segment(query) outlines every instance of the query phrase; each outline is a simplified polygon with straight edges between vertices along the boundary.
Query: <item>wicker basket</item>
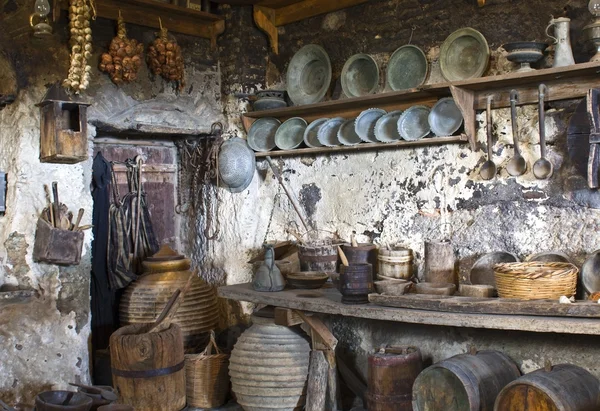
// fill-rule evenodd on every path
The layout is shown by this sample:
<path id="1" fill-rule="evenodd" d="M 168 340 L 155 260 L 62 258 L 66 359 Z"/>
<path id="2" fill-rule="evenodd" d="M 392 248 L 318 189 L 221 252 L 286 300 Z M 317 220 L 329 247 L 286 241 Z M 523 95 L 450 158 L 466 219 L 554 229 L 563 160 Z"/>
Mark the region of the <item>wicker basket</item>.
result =
<path id="1" fill-rule="evenodd" d="M 563 295 L 569 297 L 575 295 L 578 275 L 578 269 L 570 263 L 525 262 L 523 263 L 508 263 L 496 264 L 494 267 L 496 285 L 499 297 L 504 298 L 511 298 L 528 300 L 539 299 L 558 299 Z"/>
<path id="2" fill-rule="evenodd" d="M 211 331 L 210 342 L 202 353 L 198 354 L 185 354 L 186 383 L 187 405 L 199 408 L 211 408 L 218 407 L 224 404 L 229 390 L 229 377 L 228 373 L 229 355 L 221 353 L 216 344 L 214 331 Z"/>

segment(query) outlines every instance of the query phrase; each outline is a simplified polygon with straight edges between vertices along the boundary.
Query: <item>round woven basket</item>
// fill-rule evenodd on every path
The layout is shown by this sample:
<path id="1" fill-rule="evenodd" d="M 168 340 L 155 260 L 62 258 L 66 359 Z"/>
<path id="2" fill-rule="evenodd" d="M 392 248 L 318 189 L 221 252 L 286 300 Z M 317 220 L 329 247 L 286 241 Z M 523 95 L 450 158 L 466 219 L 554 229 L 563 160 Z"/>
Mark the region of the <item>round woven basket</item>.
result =
<path id="1" fill-rule="evenodd" d="M 562 296 L 570 297 L 575 295 L 578 275 L 578 268 L 569 263 L 525 262 L 523 263 L 506 263 L 496 264 L 494 267 L 496 287 L 500 298 L 509 298 L 529 300 L 538 299 L 558 299 Z"/>
<path id="2" fill-rule="evenodd" d="M 210 341 L 205 350 L 199 354 L 185 354 L 186 383 L 187 405 L 200 408 L 212 408 L 221 406 L 225 403 L 229 389 L 230 380 L 228 375 L 229 355 L 221 352 L 216 344 L 214 331 L 211 331 L 210 337 Z"/>

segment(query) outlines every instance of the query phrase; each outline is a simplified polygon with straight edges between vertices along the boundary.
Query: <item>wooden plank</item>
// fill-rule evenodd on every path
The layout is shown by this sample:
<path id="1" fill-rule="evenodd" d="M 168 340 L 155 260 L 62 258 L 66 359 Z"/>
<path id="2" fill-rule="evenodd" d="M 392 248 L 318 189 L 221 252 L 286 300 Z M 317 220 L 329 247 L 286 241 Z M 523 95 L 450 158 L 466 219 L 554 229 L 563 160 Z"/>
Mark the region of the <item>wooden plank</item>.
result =
<path id="1" fill-rule="evenodd" d="M 495 298 L 481 298 L 454 296 L 440 296 L 409 294 L 401 296 L 394 296 L 375 294 L 369 295 L 369 301 L 375 304 L 392 307 L 439 311 L 458 313 L 512 314 L 540 316 L 552 316 L 594 318 L 600 318 L 600 304 L 589 301 L 581 301 L 570 304 L 561 304 L 553 300 L 522 300 Z"/>
<path id="2" fill-rule="evenodd" d="M 170 31 L 209 39 L 216 44 L 216 37 L 224 32 L 225 26 L 223 18 L 209 13 L 186 8 L 167 3 L 163 3 L 150 0 L 103 0 L 95 3 L 98 17 L 117 20 L 120 10 L 126 23 L 135 24 L 159 29 L 159 16 L 163 25 Z M 61 5 L 64 9 L 68 9 L 68 3 L 62 2 Z"/>
<path id="3" fill-rule="evenodd" d="M 354 146 L 321 147 L 317 148 L 305 148 L 290 150 L 279 150 L 267 152 L 256 152 L 255 155 L 258 159 L 268 156 L 274 157 L 287 156 L 309 155 L 356 152 L 363 151 L 400 148 L 407 147 L 427 146 L 444 144 L 461 143 L 468 141 L 467 136 L 463 135 L 448 137 L 435 137 L 427 138 L 415 141 L 400 141 L 393 143 L 365 143 Z"/>
<path id="4" fill-rule="evenodd" d="M 311 330 L 318 335 L 327 348 L 334 351 L 337 346 L 338 341 L 320 319 L 307 315 L 301 311 L 295 309 L 295 312 L 306 324 L 310 326 Z"/>
<path id="5" fill-rule="evenodd" d="M 468 138 L 471 148 L 474 152 L 477 148 L 477 144 L 476 135 L 477 129 L 474 105 L 475 93 L 472 91 L 454 86 L 450 87 L 455 103 L 459 108 L 463 116 L 464 122 L 465 133 Z"/>
<path id="6" fill-rule="evenodd" d="M 257 292 L 252 289 L 252 285 L 248 283 L 222 287 L 218 289 L 219 296 L 236 300 L 270 305 L 320 313 L 386 321 L 456 327 L 526 331 L 544 333 L 556 333 L 580 335 L 600 335 L 600 321 L 596 318 L 579 318 L 548 316 L 456 313 L 387 307 L 372 304 L 356 305 L 341 304 L 341 293 L 332 287 L 323 288 L 319 290 L 285 290 L 281 292 L 263 293 Z"/>
<path id="7" fill-rule="evenodd" d="M 326 401 L 329 373 L 329 365 L 322 351 L 314 350 L 310 354 L 310 362 L 309 369 L 307 390 L 306 411 L 326 411 Z"/>
<path id="8" fill-rule="evenodd" d="M 279 8 L 275 9 L 275 18 L 274 22 L 275 26 L 280 26 L 302 20 L 319 15 L 328 13 L 365 3 L 370 0 L 303 0 L 305 1 L 295 3 Z"/>
<path id="9" fill-rule="evenodd" d="M 298 315 L 298 313 L 290 309 L 279 307 L 275 307 L 274 312 L 274 320 L 275 324 L 289 327 L 301 324 L 305 321 Z"/>

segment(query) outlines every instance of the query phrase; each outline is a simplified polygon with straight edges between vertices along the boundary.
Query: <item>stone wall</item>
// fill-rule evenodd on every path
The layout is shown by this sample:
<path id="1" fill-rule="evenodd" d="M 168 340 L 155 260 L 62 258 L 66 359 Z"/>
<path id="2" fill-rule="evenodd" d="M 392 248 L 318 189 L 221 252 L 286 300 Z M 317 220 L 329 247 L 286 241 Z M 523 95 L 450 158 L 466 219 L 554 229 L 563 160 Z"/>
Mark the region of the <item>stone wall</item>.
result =
<path id="1" fill-rule="evenodd" d="M 478 150 L 472 151 L 466 144 L 357 153 L 285 158 L 276 162 L 283 171 L 284 179 L 300 200 L 309 219 L 326 235 L 336 230 L 346 240 L 355 230 L 359 239 L 384 244 L 399 243 L 414 249 L 421 276 L 424 240 L 450 235 L 460 259 L 461 280 L 468 280 L 468 271 L 477 257 L 491 251 L 509 251 L 523 259 L 533 253 L 552 250 L 564 251 L 579 265 L 598 245 L 598 193 L 586 189 L 585 182 L 576 172 L 567 152 L 566 126 L 578 101 L 551 104 L 546 119 L 550 158 L 555 166 L 555 175 L 548 181 L 537 181 L 530 171 L 520 178 L 509 177 L 504 167 L 513 153 L 509 110 L 494 110 L 495 160 L 501 170 L 496 180 L 482 181 L 478 172 L 485 159 L 485 115 L 478 114 Z M 576 60 L 583 63 L 591 56 L 583 42 L 581 28 L 591 19 L 584 1 L 488 1 L 486 7 L 478 8 L 475 1 L 372 1 L 353 8 L 313 18 L 279 28 L 279 56 L 272 53 L 263 34 L 251 25 L 251 8 L 222 9 L 236 28 L 229 27 L 222 40 L 223 87 L 230 128 L 243 134 L 238 112 L 247 108 L 233 94 L 269 88 L 284 89 L 287 66 L 294 53 L 306 44 L 321 44 L 329 54 L 333 67 L 333 81 L 327 99 L 342 98 L 339 77 L 345 60 L 357 52 L 371 53 L 381 63 L 382 73 L 393 50 L 410 42 L 424 49 L 432 66 L 428 83 L 441 81 L 438 60 L 440 46 L 449 34 L 464 26 L 474 27 L 486 36 L 493 56 L 487 75 L 507 72 L 515 68 L 507 61 L 500 46 L 505 42 L 523 40 L 545 41 L 544 30 L 551 15 L 566 15 L 572 19 L 572 41 Z M 366 354 L 385 342 L 411 344 L 424 347 L 425 355 L 436 361 L 466 350 L 467 344 L 474 343 L 482 348 L 506 349 L 526 372 L 541 365 L 546 354 L 555 362 L 570 361 L 584 366 L 589 365 L 587 354 L 579 357 L 570 353 L 592 350 L 593 339 L 472 330 L 363 321 L 336 318 L 334 333 L 349 350 L 354 350 L 364 375 Z M 303 232 L 300 222 L 265 161 L 258 162 L 254 181 L 246 191 L 236 195 L 224 194 L 220 213 L 223 224 L 220 242 L 215 246 L 214 261 L 223 281 L 230 284 L 252 281 L 252 272 L 246 261 L 258 251 L 263 240 L 295 239 L 290 232 Z M 539 156 L 537 105 L 519 107 L 519 140 L 530 167 Z M 230 304 L 232 316 L 251 310 L 247 305 Z M 590 368 L 599 377 L 600 369 Z"/>
<path id="2" fill-rule="evenodd" d="M 55 25 L 55 33 L 45 40 L 33 39 L 28 22 L 34 0 L 2 0 L 0 4 L 0 50 L 14 66 L 20 91 L 14 103 L 0 110 L 0 170 L 8 173 L 7 212 L 0 216 L 0 291 L 35 290 L 38 296 L 24 302 L 14 299 L 0 301 L 0 398 L 10 404 L 19 404 L 20 409 L 31 409 L 35 394 L 48 389 L 66 389 L 68 382 L 88 383 L 90 372 L 88 343 L 90 335 L 90 304 L 89 289 L 92 231 L 86 231 L 82 260 L 79 266 L 61 268 L 53 265 L 33 263 L 32 258 L 36 221 L 45 204 L 43 185 L 58 181 L 61 201 L 72 210 L 86 209 L 82 224 L 91 224 L 93 203 L 90 191 L 93 137 L 102 130 L 90 125 L 89 146 L 90 159 L 75 165 L 44 164 L 39 162 L 39 109 L 34 106 L 45 95 L 46 85 L 63 79 L 68 69 L 67 22 L 65 13 Z M 156 116 L 149 118 L 172 127 L 173 113 L 185 113 L 186 119 L 177 126 L 208 132 L 213 121 L 222 120 L 220 102 L 220 75 L 215 53 L 210 50 L 208 40 L 176 35 L 186 57 L 186 89 L 180 92 L 159 78 L 153 78 L 144 64 L 137 83 L 116 88 L 105 75 L 96 70 L 99 54 L 105 50 L 116 31 L 114 22 L 99 19 L 92 24 L 95 52 L 91 65 L 94 69 L 90 89 L 80 97 L 92 103 L 89 113 L 90 123 L 114 125 L 112 137 L 140 138 L 126 134 L 120 129 L 126 120 L 119 117 L 127 108 L 143 107 L 147 115 L 131 116 L 133 120 L 146 121 L 155 107 L 161 107 L 161 117 Z M 155 30 L 129 26 L 129 35 L 147 44 L 153 40 Z"/>

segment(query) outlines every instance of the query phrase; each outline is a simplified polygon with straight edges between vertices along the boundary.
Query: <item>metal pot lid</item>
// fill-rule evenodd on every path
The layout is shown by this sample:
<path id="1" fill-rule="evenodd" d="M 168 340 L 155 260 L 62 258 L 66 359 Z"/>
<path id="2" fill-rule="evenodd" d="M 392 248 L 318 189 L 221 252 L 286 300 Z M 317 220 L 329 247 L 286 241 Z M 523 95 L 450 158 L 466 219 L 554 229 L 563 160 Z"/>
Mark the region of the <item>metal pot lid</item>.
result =
<path id="1" fill-rule="evenodd" d="M 402 110 L 397 110 L 386 114 L 378 119 L 375 126 L 375 130 L 374 130 L 376 139 L 381 142 L 392 142 L 397 141 L 402 139 L 398 131 L 398 121 L 402 114 Z"/>
<path id="2" fill-rule="evenodd" d="M 544 252 L 531 255 L 527 257 L 526 261 L 535 262 L 551 262 L 572 263 L 569 257 L 565 254 L 559 251 L 551 251 L 549 252 Z"/>
<path id="3" fill-rule="evenodd" d="M 269 151 L 276 147 L 275 140 L 275 134 L 281 123 L 277 118 L 264 117 L 266 118 L 261 118 L 255 121 L 250 128 L 247 138 L 248 145 L 255 151 L 262 152 Z"/>
<path id="4" fill-rule="evenodd" d="M 481 77 L 489 65 L 490 51 L 486 38 L 478 31 L 471 28 L 461 28 L 450 35 L 441 46 L 440 57 L 440 67 L 443 77 L 448 81 L 457 81 Z"/>
<path id="5" fill-rule="evenodd" d="M 375 136 L 375 126 L 377 122 L 380 118 L 386 114 L 386 111 L 381 109 L 376 108 L 372 108 L 364 111 L 358 116 L 355 122 L 355 130 L 357 134 L 363 141 L 376 143 L 380 141 L 378 141 Z"/>
<path id="6" fill-rule="evenodd" d="M 411 45 L 406 45 L 397 49 L 392 55 L 388 64 L 386 73 L 387 83 L 390 88 L 394 91 L 409 89 L 417 87 L 423 84 L 427 77 L 429 65 L 425 53 L 418 47 Z"/>
<path id="7" fill-rule="evenodd" d="M 419 105 L 411 107 L 403 112 L 398 121 L 397 125 L 399 133 L 404 140 L 411 141 L 419 140 L 427 136 L 431 131 L 428 120 L 430 109 L 429 107 Z"/>
<path id="8" fill-rule="evenodd" d="M 428 122 L 433 133 L 437 136 L 452 136 L 461 126 L 463 122 L 463 117 L 462 113 L 456 104 L 453 98 L 447 97 L 439 100 L 433 107 L 428 117 Z"/>
<path id="9" fill-rule="evenodd" d="M 321 126 L 327 122 L 330 118 L 322 118 L 315 120 L 309 124 L 305 131 L 303 139 L 306 145 L 311 148 L 317 148 L 323 146 L 318 139 L 318 133 Z"/>
<path id="10" fill-rule="evenodd" d="M 495 280 L 494 264 L 519 262 L 519 259 L 513 254 L 505 252 L 493 252 L 484 255 L 479 258 L 472 267 L 470 273 L 470 283 L 477 285 L 488 285 L 496 287 Z"/>
<path id="11" fill-rule="evenodd" d="M 230 192 L 235 193 L 241 192 L 247 188 L 253 179 L 255 168 L 255 155 L 246 142 L 242 139 L 236 137 L 226 141 L 221 145 L 218 158 L 218 168 L 220 180 L 223 184 Z"/>
<path id="12" fill-rule="evenodd" d="M 341 144 L 348 146 L 356 145 L 361 143 L 362 141 L 358 135 L 355 130 L 355 119 L 351 119 L 344 122 L 339 128 L 337 137 Z"/>
<path id="13" fill-rule="evenodd" d="M 379 86 L 379 81 L 380 77 L 378 64 L 369 54 L 355 54 L 347 60 L 342 70 L 341 77 L 341 84 L 344 94 L 349 97 L 359 97 L 375 93 Z"/>
<path id="14" fill-rule="evenodd" d="M 287 73 L 287 89 L 289 97 L 295 105 L 302 105 L 316 103 L 323 99 L 330 85 L 332 76 L 332 69 L 329 57 L 325 50 L 320 46 L 311 44 L 305 46 L 296 53 L 290 62 Z"/>
<path id="15" fill-rule="evenodd" d="M 321 144 L 328 147 L 334 147 L 340 145 L 337 135 L 341 125 L 345 122 L 345 118 L 337 117 L 326 121 L 320 128 L 318 132 L 318 139 Z"/>
<path id="16" fill-rule="evenodd" d="M 295 117 L 287 120 L 278 128 L 275 137 L 275 142 L 277 147 L 282 150 L 288 150 L 296 148 L 302 144 L 305 131 L 307 127 L 307 123 L 303 118 Z"/>
<path id="17" fill-rule="evenodd" d="M 600 291 L 600 250 L 597 250 L 588 257 L 582 266 L 580 274 L 582 284 L 586 292 L 590 294 Z"/>

